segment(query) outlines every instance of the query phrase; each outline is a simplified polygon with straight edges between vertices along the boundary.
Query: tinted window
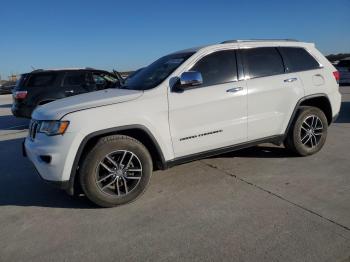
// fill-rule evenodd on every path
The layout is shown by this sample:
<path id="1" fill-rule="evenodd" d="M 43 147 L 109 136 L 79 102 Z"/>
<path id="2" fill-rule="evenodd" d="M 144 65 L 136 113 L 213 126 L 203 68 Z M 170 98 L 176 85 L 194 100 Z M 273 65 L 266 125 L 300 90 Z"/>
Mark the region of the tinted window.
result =
<path id="1" fill-rule="evenodd" d="M 110 82 L 114 83 L 118 81 L 117 77 L 113 75 L 105 73 L 99 72 L 93 72 L 92 76 L 95 83 L 97 84 L 101 83 Z"/>
<path id="2" fill-rule="evenodd" d="M 250 78 L 269 76 L 284 73 L 284 67 L 282 58 L 277 49 L 272 47 L 262 47 L 260 48 L 251 48 L 243 50 L 243 56 L 245 69 L 248 74 L 249 72 Z"/>
<path id="3" fill-rule="evenodd" d="M 196 64 L 191 70 L 193 71 L 197 71 L 201 73 L 203 78 L 203 86 L 208 86 L 212 85 L 225 83 L 233 81 L 237 81 L 237 70 L 236 55 L 234 50 L 230 50 L 228 51 L 222 51 L 213 53 L 208 55 L 203 58 L 198 62 Z"/>
<path id="4" fill-rule="evenodd" d="M 350 67 L 350 60 L 342 60 L 336 65 L 339 67 Z"/>
<path id="5" fill-rule="evenodd" d="M 65 76 L 63 84 L 65 86 L 78 86 L 84 84 L 85 84 L 86 77 L 85 72 L 69 72 L 65 74 Z"/>
<path id="6" fill-rule="evenodd" d="M 97 87 L 99 89 L 113 87 L 118 81 L 118 79 L 110 74 L 108 74 L 100 72 L 93 72 L 92 76 L 93 80 L 93 82 Z"/>
<path id="7" fill-rule="evenodd" d="M 280 47 L 281 53 L 282 53 L 286 63 L 288 72 L 294 72 L 307 70 L 316 69 L 320 67 L 319 63 L 303 48 L 291 47 Z"/>
<path id="8" fill-rule="evenodd" d="M 26 85 L 26 83 L 30 76 L 30 74 L 22 74 L 20 78 L 16 83 L 16 89 L 20 89 L 23 85 L 24 88 Z"/>
<path id="9" fill-rule="evenodd" d="M 55 74 L 51 73 L 47 73 L 43 74 L 31 74 L 28 80 L 25 85 L 29 87 L 39 87 L 51 85 L 55 79 Z M 25 76 L 24 78 L 26 78 Z"/>
<path id="10" fill-rule="evenodd" d="M 93 81 L 96 83 L 94 84 L 101 85 L 106 83 L 106 81 L 103 77 L 102 75 L 97 74 L 93 74 Z"/>

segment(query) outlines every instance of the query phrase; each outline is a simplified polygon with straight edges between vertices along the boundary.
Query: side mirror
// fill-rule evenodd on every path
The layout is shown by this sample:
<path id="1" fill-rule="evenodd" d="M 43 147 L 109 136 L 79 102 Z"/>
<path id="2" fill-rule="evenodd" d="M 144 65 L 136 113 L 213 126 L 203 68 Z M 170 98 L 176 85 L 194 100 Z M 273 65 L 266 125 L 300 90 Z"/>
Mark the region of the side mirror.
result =
<path id="1" fill-rule="evenodd" d="M 183 73 L 182 73 L 180 77 L 180 88 L 183 88 L 197 86 L 202 84 L 203 83 L 203 79 L 201 73 L 196 71 L 188 71 Z"/>

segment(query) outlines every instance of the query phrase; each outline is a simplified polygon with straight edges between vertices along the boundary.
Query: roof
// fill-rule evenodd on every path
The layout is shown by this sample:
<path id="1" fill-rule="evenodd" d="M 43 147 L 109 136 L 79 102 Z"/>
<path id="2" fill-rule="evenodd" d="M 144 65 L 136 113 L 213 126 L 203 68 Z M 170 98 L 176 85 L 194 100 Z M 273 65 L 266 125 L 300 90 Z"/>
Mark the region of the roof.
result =
<path id="1" fill-rule="evenodd" d="M 236 40 L 226 40 L 217 44 L 213 44 L 195 47 L 190 48 L 174 52 L 174 53 L 171 54 L 186 53 L 192 52 L 194 53 L 204 48 L 209 47 L 215 45 L 222 45 L 236 43 L 259 43 L 278 42 L 297 43 L 304 43 L 294 39 L 254 39 L 240 40 L 234 39 Z"/>
<path id="2" fill-rule="evenodd" d="M 109 71 L 104 70 L 96 69 L 88 67 L 84 68 L 64 68 L 48 69 L 38 69 L 34 70 L 31 72 L 29 73 L 38 73 L 47 72 L 58 71 L 56 72 L 63 71 L 86 71 L 84 70 L 90 71 L 94 71 L 107 72 Z"/>
<path id="3" fill-rule="evenodd" d="M 244 40 L 228 40 L 221 42 L 221 44 L 232 43 L 236 43 L 253 42 L 299 42 L 298 40 L 292 39 L 248 39 Z"/>
<path id="4" fill-rule="evenodd" d="M 210 46 L 211 45 L 204 45 L 206 46 L 202 46 L 194 47 L 190 48 L 177 51 L 171 54 L 189 53 L 193 52 L 194 53 L 198 51 L 203 48 Z"/>

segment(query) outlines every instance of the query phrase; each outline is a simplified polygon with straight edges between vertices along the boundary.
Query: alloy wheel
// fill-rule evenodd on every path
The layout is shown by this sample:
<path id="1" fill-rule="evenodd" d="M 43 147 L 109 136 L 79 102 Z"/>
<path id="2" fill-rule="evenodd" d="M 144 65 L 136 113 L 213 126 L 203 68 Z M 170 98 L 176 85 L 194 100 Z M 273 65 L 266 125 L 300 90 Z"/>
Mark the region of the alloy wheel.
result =
<path id="1" fill-rule="evenodd" d="M 99 189 L 103 192 L 110 195 L 119 197 L 127 195 L 135 189 L 139 183 L 141 179 L 142 175 L 142 166 L 141 162 L 137 156 L 132 152 L 125 150 L 120 150 L 107 154 L 99 164 L 97 169 L 96 176 L 96 183 Z"/>
<path id="2" fill-rule="evenodd" d="M 319 143 L 323 133 L 323 125 L 321 120 L 318 116 L 314 115 L 309 115 L 311 116 L 306 117 L 302 124 L 301 125 L 300 135 L 301 141 L 303 145 L 309 148 L 313 148 L 317 146 Z"/>

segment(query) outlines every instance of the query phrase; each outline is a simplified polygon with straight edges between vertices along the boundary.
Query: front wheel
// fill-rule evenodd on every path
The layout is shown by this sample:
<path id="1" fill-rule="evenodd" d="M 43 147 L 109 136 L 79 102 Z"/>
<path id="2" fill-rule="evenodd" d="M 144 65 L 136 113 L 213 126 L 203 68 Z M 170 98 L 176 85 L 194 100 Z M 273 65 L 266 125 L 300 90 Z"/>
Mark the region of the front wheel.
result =
<path id="1" fill-rule="evenodd" d="M 145 190 L 151 178 L 153 168 L 151 156 L 145 146 L 138 141 L 128 136 L 116 135 L 112 135 L 101 139 L 92 150 L 87 155 L 83 161 L 80 176 L 80 181 L 83 191 L 90 200 L 96 204 L 103 207 L 111 207 L 131 202 L 141 195 Z"/>
<path id="2" fill-rule="evenodd" d="M 318 108 L 314 107 L 302 107 L 299 112 L 295 121 L 288 133 L 285 143 L 286 148 L 290 149 L 297 154 L 301 156 L 305 156 L 314 154 L 320 150 L 325 143 L 327 135 L 328 127 L 328 122 L 326 117 L 322 110 Z"/>

